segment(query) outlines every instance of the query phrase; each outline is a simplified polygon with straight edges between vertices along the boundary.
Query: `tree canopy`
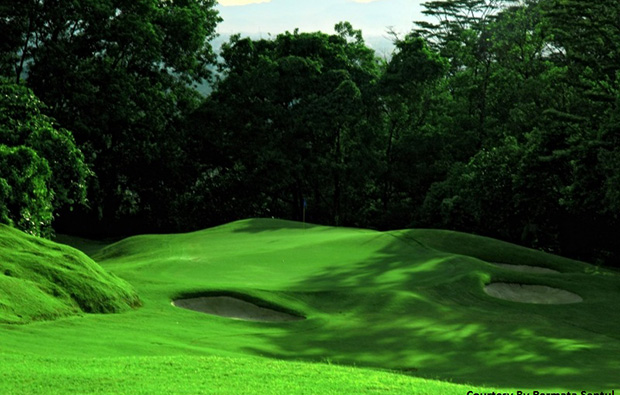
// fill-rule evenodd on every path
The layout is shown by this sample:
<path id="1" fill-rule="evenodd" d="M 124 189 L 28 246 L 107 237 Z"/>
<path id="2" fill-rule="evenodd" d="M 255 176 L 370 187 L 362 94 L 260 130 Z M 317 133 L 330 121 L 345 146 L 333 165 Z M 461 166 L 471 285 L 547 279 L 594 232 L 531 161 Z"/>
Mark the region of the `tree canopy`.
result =
<path id="1" fill-rule="evenodd" d="M 215 54 L 210 44 L 219 19 L 212 0 L 85 0 L 66 2 L 35 0 L 18 3 L 0 0 L 0 61 L 6 95 L 1 149 L 0 218 L 26 228 L 33 220 L 48 227 L 55 212 L 55 226 L 75 230 L 119 233 L 188 231 L 253 216 L 273 216 L 328 224 L 382 229 L 412 227 L 447 228 L 482 234 L 598 263 L 620 265 L 620 80 L 618 2 L 608 0 L 592 3 L 567 0 L 464 0 L 430 1 L 422 4 L 427 19 L 403 37 L 395 37 L 393 54 L 380 60 L 366 43 L 362 33 L 347 22 L 338 23 L 332 33 L 291 31 L 262 40 L 235 35 Z M 202 98 L 195 85 L 209 81 L 211 94 Z M 67 209 L 84 201 L 85 184 L 90 208 Z M 47 105 L 31 106 L 35 94 Z"/>
<path id="2" fill-rule="evenodd" d="M 66 2 L 32 0 L 24 2 L 2 1 L 0 7 L 4 16 L 0 20 L 0 30 L 9 32 L 11 38 L 0 49 L 0 69 L 16 81 L 27 74 L 26 83 L 48 107 L 48 113 L 72 133 L 96 175 L 89 185 L 89 198 L 92 208 L 79 222 L 67 224 L 91 229 L 90 222 L 98 222 L 111 229 L 121 225 L 143 229 L 169 222 L 163 212 L 178 186 L 179 162 L 185 159 L 180 147 L 184 137 L 179 125 L 183 117 L 198 106 L 200 96 L 192 86 L 210 77 L 209 65 L 215 60 L 209 41 L 215 36 L 215 26 L 220 20 L 214 8 L 215 0 L 164 1 L 160 0 L 85 0 Z"/>
<path id="3" fill-rule="evenodd" d="M 31 90 L 21 85 L 14 84 L 4 78 L 0 78 L 0 222 L 13 224 L 30 233 L 38 235 L 49 235 L 54 213 L 62 209 L 70 209 L 86 203 L 86 182 L 91 173 L 84 161 L 83 155 L 77 146 L 70 132 L 60 127 L 50 118 L 42 113 L 44 106 Z"/>

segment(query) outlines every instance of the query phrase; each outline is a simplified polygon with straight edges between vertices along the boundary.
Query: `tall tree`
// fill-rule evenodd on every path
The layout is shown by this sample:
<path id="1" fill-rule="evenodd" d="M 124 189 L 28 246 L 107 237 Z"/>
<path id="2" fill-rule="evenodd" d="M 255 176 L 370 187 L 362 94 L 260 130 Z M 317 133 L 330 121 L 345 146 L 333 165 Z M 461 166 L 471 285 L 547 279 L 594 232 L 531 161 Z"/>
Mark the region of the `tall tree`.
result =
<path id="1" fill-rule="evenodd" d="M 205 168 L 205 172 L 228 182 L 235 182 L 240 171 L 243 180 L 242 193 L 238 193 L 239 214 L 253 206 L 254 215 L 274 215 L 300 219 L 305 200 L 308 205 L 308 216 L 315 221 L 335 224 L 350 223 L 359 219 L 366 203 L 367 184 L 374 171 L 373 158 L 377 137 L 371 124 L 374 116 L 373 103 L 376 99 L 373 89 L 379 74 L 378 61 L 364 43 L 360 32 L 347 23 L 336 25 L 337 34 L 287 32 L 272 40 L 254 40 L 235 37 L 222 48 L 224 78 L 203 108 L 202 114 L 218 114 L 207 125 L 216 123 L 204 137 L 219 142 L 225 153 L 223 164 L 216 173 Z"/>
<path id="2" fill-rule="evenodd" d="M 395 44 L 396 48 L 382 75 L 380 83 L 382 108 L 385 119 L 384 129 L 385 139 L 384 173 L 378 181 L 382 186 L 381 197 L 385 226 L 407 226 L 411 223 L 414 212 L 421 202 L 426 191 L 436 175 L 433 168 L 441 150 L 442 136 L 440 132 L 428 133 L 428 127 L 432 122 L 433 113 L 441 96 L 441 84 L 448 68 L 447 61 L 429 48 L 424 38 L 411 34 L 402 39 L 396 39 Z"/>
<path id="3" fill-rule="evenodd" d="M 437 22 L 419 21 L 417 33 L 428 40 L 431 46 L 439 51 L 441 55 L 450 61 L 450 79 L 449 88 L 454 99 L 451 104 L 459 107 L 454 112 L 459 118 L 456 124 L 462 129 L 461 133 L 473 142 L 471 154 L 484 145 L 487 139 L 497 137 L 490 135 L 488 126 L 489 86 L 493 70 L 493 60 L 491 51 L 492 41 L 489 27 L 499 12 L 519 0 L 448 0 L 423 2 L 424 14 L 435 18 Z"/>
<path id="4" fill-rule="evenodd" d="M 8 0 L 0 3 L 3 12 L 1 30 L 11 31 L 16 39 L 2 47 L 3 52 L 0 56 L 3 72 L 12 71 L 15 79 L 27 71 L 27 83 L 49 107 L 49 112 L 64 126 L 71 129 L 98 177 L 91 186 L 91 200 L 101 221 L 118 229 L 125 229 L 120 225 L 142 224 L 142 230 L 149 226 L 162 226 L 167 222 L 165 212 L 183 173 L 180 167 L 184 157 L 180 149 L 183 136 L 179 124 L 183 115 L 197 107 L 200 98 L 191 85 L 209 77 L 208 64 L 215 60 L 209 41 L 213 37 L 219 18 L 214 8 L 216 0 L 84 0 L 69 2 L 46 0 L 33 0 L 21 3 L 18 7 Z"/>
<path id="5" fill-rule="evenodd" d="M 475 89 L 484 88 L 484 135 L 478 148 L 454 146 L 455 151 L 468 151 L 470 156 L 453 162 L 447 179 L 433 184 L 422 210 L 423 225 L 442 226 L 491 235 L 583 259 L 611 263 L 617 261 L 619 256 L 615 241 L 620 237 L 617 176 L 619 172 L 617 156 L 618 133 L 617 48 L 618 44 L 617 5 L 613 2 L 590 3 L 569 1 L 531 0 L 495 13 L 485 26 L 484 33 L 491 39 L 485 51 L 489 64 L 487 77 L 482 80 L 474 78 L 475 64 L 460 63 L 448 80 L 456 103 L 473 103 L 462 88 L 468 83 Z M 450 54 L 450 48 L 468 48 L 466 39 L 459 41 L 453 36 L 441 42 L 441 50 Z M 474 122 L 458 122 L 465 132 L 473 129 Z"/>
<path id="6" fill-rule="evenodd" d="M 564 220 L 563 246 L 574 255 L 595 256 L 602 260 L 620 262 L 620 252 L 616 241 L 620 236 L 620 214 L 616 201 L 620 188 L 617 182 L 620 137 L 618 119 L 620 88 L 620 4 L 614 1 L 580 2 L 569 0 L 554 0 L 548 2 L 546 10 L 553 27 L 554 44 L 558 51 L 556 62 L 566 69 L 564 84 L 571 93 L 567 105 L 553 109 L 553 125 L 558 130 L 571 130 L 566 142 L 566 151 L 570 159 L 570 170 L 571 178 L 566 187 L 567 195 L 564 202 L 570 215 Z"/>

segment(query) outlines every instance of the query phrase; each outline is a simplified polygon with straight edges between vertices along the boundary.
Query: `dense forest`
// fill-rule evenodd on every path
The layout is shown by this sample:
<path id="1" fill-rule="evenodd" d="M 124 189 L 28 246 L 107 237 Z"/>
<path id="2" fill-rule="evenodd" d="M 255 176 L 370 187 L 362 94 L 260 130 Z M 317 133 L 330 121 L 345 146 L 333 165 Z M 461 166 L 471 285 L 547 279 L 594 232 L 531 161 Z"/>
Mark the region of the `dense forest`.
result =
<path id="1" fill-rule="evenodd" d="M 214 0 L 26 0 L 0 0 L 0 221 L 48 238 L 56 231 L 95 237 L 140 233 L 191 231 L 246 217 L 278 217 L 331 225 L 387 229 L 411 227 L 445 228 L 485 235 L 599 264 L 620 266 L 620 3 L 616 0 L 448 0 L 423 3 L 427 21 L 416 22 L 407 36 L 393 35 L 395 50 L 388 59 L 379 58 L 365 43 L 362 33 L 345 21 L 335 26 L 335 33 L 293 31 L 260 41 L 234 36 L 217 51 L 211 46 L 219 19 Z M 196 86 L 208 82 L 213 91 L 205 98 Z"/>

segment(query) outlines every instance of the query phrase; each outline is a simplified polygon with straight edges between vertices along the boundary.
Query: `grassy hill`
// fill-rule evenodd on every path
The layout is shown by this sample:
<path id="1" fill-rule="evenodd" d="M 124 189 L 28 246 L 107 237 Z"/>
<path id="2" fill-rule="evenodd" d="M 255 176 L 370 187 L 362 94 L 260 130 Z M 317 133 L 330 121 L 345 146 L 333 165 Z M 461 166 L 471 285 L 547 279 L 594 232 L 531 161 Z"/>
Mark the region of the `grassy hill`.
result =
<path id="1" fill-rule="evenodd" d="M 388 232 L 307 225 L 289 221 L 250 219 L 187 234 L 137 236 L 89 250 L 94 260 L 132 285 L 145 303 L 142 308 L 115 315 L 88 315 L 22 326 L 0 324 L 0 365 L 8 367 L 1 372 L 0 392 L 57 392 L 188 393 L 465 393 L 471 389 L 603 390 L 620 387 L 616 366 L 620 366 L 620 275 L 593 266 L 490 239 L 453 232 L 418 229 Z M 174 307 L 172 300 L 195 295 L 236 295 L 303 316 L 305 320 L 286 322 L 259 322 L 235 320 Z M 483 287 L 492 282 L 545 285 L 577 293 L 584 302 L 559 305 L 519 303 L 488 296 Z M 516 272 L 494 263 L 530 265 L 553 269 L 558 273 Z"/>
<path id="2" fill-rule="evenodd" d="M 129 284 L 117 277 L 109 274 L 91 259 L 76 249 L 31 236 L 4 225 L 0 225 L 0 323 L 26 323 L 38 320 L 46 320 L 83 313 L 115 313 L 128 310 L 140 304 L 139 298 Z"/>

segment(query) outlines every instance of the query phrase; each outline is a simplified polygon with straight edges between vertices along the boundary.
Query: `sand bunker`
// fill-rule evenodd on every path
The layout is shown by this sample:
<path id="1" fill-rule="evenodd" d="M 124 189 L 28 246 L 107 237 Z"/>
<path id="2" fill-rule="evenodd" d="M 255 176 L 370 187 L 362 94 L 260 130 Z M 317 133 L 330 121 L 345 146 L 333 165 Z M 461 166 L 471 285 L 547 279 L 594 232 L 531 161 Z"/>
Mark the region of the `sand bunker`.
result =
<path id="1" fill-rule="evenodd" d="M 546 286 L 538 285 L 529 285 L 509 283 L 498 283 L 487 284 L 484 289 L 487 294 L 496 298 L 517 302 L 525 303 L 548 304 L 563 304 L 578 303 L 583 301 L 582 297 L 572 292 Z"/>
<path id="2" fill-rule="evenodd" d="M 561 273 L 552 269 L 537 266 L 523 265 L 519 265 L 500 263 L 494 263 L 494 265 L 510 270 L 515 271 L 521 272 L 540 273 Z"/>
<path id="3" fill-rule="evenodd" d="M 177 307 L 196 311 L 208 314 L 216 315 L 233 319 L 252 321 L 271 322 L 275 322 L 296 321 L 305 319 L 306 318 L 294 315 L 264 307 L 230 296 L 203 296 L 199 297 L 187 298 L 174 300 L 172 304 Z"/>

